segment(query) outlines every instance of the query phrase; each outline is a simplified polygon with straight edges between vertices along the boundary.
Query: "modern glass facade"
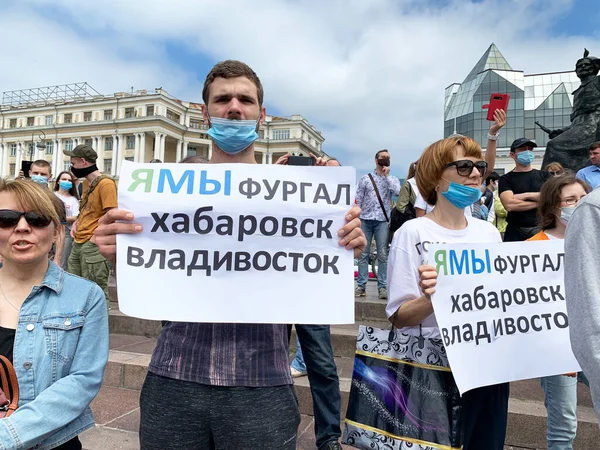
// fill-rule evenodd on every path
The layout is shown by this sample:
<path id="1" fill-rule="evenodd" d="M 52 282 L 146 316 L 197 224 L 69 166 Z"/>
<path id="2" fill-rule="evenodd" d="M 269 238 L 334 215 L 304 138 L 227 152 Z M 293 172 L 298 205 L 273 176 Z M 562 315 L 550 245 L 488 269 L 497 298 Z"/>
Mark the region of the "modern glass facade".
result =
<path id="1" fill-rule="evenodd" d="M 526 137 L 535 141 L 538 145 L 536 160 L 540 162 L 549 136 L 535 125 L 536 120 L 551 130 L 569 126 L 572 106 L 572 93 L 580 83 L 574 72 L 566 72 L 546 74 L 526 75 L 521 71 L 512 69 L 495 45 L 491 44 L 481 58 L 462 83 L 454 83 L 445 90 L 444 125 L 444 138 L 456 133 L 472 137 L 485 149 L 490 122 L 486 120 L 487 112 L 481 105 L 489 103 L 491 93 L 506 93 L 510 95 L 506 126 L 502 129 L 498 143 L 499 162 L 503 158 L 510 167 L 511 162 L 507 160 L 510 144 L 519 137 Z"/>

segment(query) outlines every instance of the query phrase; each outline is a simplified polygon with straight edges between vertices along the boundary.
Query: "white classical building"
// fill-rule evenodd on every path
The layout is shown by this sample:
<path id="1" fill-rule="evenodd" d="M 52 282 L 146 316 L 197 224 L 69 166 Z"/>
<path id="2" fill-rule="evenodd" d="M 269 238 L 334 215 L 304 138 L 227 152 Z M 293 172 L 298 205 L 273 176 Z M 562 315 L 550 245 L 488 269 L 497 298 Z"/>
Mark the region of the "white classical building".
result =
<path id="1" fill-rule="evenodd" d="M 3 177 L 17 176 L 23 160 L 45 159 L 51 163 L 54 175 L 69 169 L 69 161 L 62 152 L 83 143 L 90 145 L 98 152 L 98 166 L 101 171 L 118 177 L 123 160 L 142 162 L 158 159 L 164 162 L 177 162 L 189 155 L 199 155 L 209 159 L 212 153 L 212 141 L 206 133 L 208 127 L 202 116 L 202 104 L 182 101 L 171 96 L 161 88 L 151 91 L 141 90 L 102 95 L 85 83 L 4 92 L 0 109 L 0 173 Z M 257 163 L 272 163 L 288 152 L 305 155 L 327 156 L 322 151 L 323 135 L 301 115 L 294 115 L 288 118 L 269 116 L 259 131 L 260 139 L 254 144 Z"/>

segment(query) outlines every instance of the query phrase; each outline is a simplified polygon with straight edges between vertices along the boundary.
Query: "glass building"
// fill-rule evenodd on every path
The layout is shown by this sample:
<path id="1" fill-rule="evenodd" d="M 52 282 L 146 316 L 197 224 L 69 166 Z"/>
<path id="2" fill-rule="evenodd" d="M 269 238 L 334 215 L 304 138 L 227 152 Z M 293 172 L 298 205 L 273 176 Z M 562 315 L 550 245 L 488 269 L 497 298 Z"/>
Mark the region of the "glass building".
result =
<path id="1" fill-rule="evenodd" d="M 454 134 L 461 134 L 473 138 L 485 149 L 490 122 L 486 120 L 487 109 L 482 109 L 483 104 L 488 104 L 492 93 L 503 93 L 511 95 L 507 113 L 507 125 L 501 130 L 498 142 L 496 169 L 501 174 L 514 168 L 514 161 L 508 156 L 510 144 L 519 137 L 525 137 L 533 140 L 538 144 L 534 166 L 540 167 L 548 138 L 548 134 L 535 125 L 535 121 L 552 130 L 564 127 L 569 125 L 573 99 L 572 92 L 579 86 L 580 82 L 574 71 L 554 73 L 525 75 L 522 71 L 513 69 L 495 45 L 492 43 L 462 83 L 454 83 L 445 89 L 444 118 L 444 138 Z"/>

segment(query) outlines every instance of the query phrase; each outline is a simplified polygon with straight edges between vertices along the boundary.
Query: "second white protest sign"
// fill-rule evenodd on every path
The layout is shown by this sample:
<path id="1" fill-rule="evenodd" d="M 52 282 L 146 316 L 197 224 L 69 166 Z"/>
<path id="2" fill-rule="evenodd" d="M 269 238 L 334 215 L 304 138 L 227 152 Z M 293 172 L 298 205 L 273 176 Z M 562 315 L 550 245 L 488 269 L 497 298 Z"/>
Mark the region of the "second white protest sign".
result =
<path id="1" fill-rule="evenodd" d="M 564 253 L 562 240 L 489 244 L 431 244 L 429 263 L 438 269 L 438 284 L 432 300 L 436 317 L 456 382 L 461 393 L 481 386 L 579 371 L 579 366 L 573 355 L 570 344 L 564 285 Z"/>

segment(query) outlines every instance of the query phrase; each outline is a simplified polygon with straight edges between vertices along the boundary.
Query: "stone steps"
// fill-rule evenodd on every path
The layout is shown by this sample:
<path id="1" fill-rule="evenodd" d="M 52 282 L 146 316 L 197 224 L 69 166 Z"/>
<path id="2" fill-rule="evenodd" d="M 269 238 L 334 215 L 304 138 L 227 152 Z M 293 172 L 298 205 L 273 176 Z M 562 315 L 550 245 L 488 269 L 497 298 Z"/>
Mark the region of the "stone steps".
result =
<path id="1" fill-rule="evenodd" d="M 156 340 L 161 328 L 160 322 L 127 317 L 118 310 L 118 302 L 113 302 L 110 316 L 111 350 L 104 378 L 103 390 L 95 401 L 96 409 L 102 407 L 102 397 L 117 396 L 122 392 L 124 399 L 128 399 L 141 389 Z M 508 449 L 538 450 L 546 448 L 546 412 L 543 402 L 543 394 L 538 380 L 526 380 L 511 384 L 511 396 L 509 406 L 509 421 L 506 444 Z M 344 417 L 349 395 L 358 324 L 387 328 L 388 324 L 385 320 L 385 301 L 377 299 L 376 284 L 368 283 L 366 297 L 355 299 L 356 325 L 336 325 L 331 327 L 332 344 L 340 378 L 340 387 L 342 398 L 342 417 Z M 105 438 L 109 443 L 109 435 L 114 429 L 116 446 L 93 447 L 84 445 L 87 450 L 106 448 L 135 449 L 139 447 L 127 447 L 133 437 L 128 432 L 135 431 L 139 417 L 139 410 L 134 402 L 130 411 L 109 421 L 106 417 L 97 430 L 87 432 L 100 442 Z M 574 448 L 578 450 L 597 449 L 600 436 L 588 387 L 579 384 L 578 389 L 578 433 Z M 299 449 L 314 449 L 312 432 L 306 435 L 311 426 L 306 424 L 312 421 L 312 401 L 307 377 L 294 379 L 304 426 L 299 432 L 304 434 L 303 440 L 299 440 Z M 111 299 L 117 300 L 116 288 L 112 285 Z M 295 346 L 295 334 L 292 334 L 291 348 Z M 114 414 L 122 411 L 118 408 Z"/>
<path id="2" fill-rule="evenodd" d="M 509 423 L 506 444 L 516 448 L 537 449 L 545 448 L 546 424 L 546 412 L 543 402 L 543 393 L 537 380 L 526 380 L 511 384 L 511 396 L 509 406 Z M 126 335 L 112 335 L 111 336 L 111 348 L 102 388 L 125 392 L 125 398 L 140 390 L 146 374 L 151 352 L 156 342 L 154 338 Z M 597 449 L 600 435 L 588 388 L 580 384 L 578 388 L 579 397 L 578 416 L 578 434 L 574 448 L 584 450 Z M 353 364 L 353 358 L 351 354 L 336 356 L 342 399 L 342 417 L 344 417 L 349 396 Z M 312 416 L 312 400 L 307 376 L 294 379 L 296 391 L 298 396 L 301 415 Z M 103 426 L 116 426 L 134 419 L 138 413 L 132 411 L 130 416 L 119 416 L 118 421 L 108 422 Z M 351 330 L 347 329 L 331 335 L 350 336 Z M 335 352 L 346 354 L 346 343 L 343 350 Z M 343 340 L 350 340 L 347 336 Z M 354 334 L 354 346 L 356 338 Z"/>

